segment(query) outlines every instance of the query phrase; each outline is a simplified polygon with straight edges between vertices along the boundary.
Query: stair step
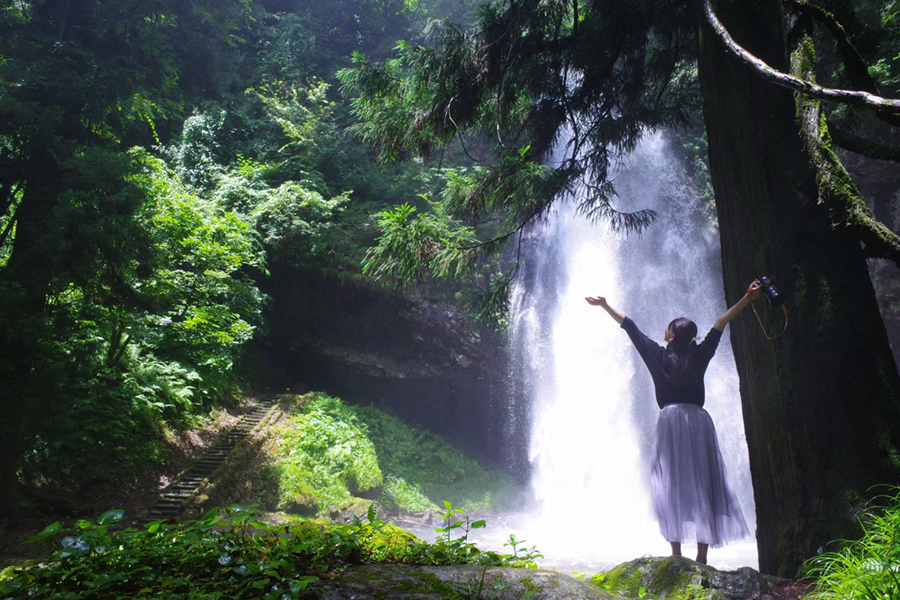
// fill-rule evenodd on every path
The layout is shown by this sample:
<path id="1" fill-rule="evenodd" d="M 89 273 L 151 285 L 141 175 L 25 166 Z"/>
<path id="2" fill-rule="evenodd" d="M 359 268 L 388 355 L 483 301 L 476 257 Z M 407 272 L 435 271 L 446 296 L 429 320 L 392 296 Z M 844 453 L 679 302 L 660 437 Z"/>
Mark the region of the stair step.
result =
<path id="1" fill-rule="evenodd" d="M 244 414 L 235 426 L 221 437 L 215 446 L 209 448 L 178 479 L 162 490 L 156 503 L 147 513 L 148 520 L 158 520 L 178 517 L 185 504 L 197 490 L 225 461 L 230 453 L 240 441 L 244 439 L 270 415 L 276 403 L 269 400 L 259 401 L 258 403 Z"/>

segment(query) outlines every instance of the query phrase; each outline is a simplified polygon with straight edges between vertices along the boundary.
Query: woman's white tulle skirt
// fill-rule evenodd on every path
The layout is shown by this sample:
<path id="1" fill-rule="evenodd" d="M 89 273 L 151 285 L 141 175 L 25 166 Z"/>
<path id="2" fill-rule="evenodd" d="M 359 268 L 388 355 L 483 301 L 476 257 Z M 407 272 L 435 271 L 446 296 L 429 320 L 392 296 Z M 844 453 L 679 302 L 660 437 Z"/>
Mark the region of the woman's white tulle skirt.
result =
<path id="1" fill-rule="evenodd" d="M 690 404 L 672 404 L 664 407 L 659 414 L 651 462 L 651 486 L 653 503 L 663 536 L 670 542 L 696 541 L 718 547 L 747 535 L 747 527 L 735 496 L 727 485 L 722 457 L 712 419 L 702 407 Z"/>

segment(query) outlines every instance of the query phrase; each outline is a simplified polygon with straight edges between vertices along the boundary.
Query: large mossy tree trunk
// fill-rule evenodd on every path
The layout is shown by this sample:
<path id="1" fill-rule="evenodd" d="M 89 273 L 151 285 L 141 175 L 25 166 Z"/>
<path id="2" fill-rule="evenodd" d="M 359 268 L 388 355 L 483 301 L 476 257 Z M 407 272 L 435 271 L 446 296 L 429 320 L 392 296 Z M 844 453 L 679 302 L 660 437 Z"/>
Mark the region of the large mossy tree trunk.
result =
<path id="1" fill-rule="evenodd" d="M 749 310 L 732 324 L 731 338 L 738 372 L 757 512 L 757 537 L 761 572 L 793 576 L 818 549 L 836 538 L 855 535 L 855 517 L 864 501 L 878 492 L 872 486 L 899 482 L 898 443 L 900 439 L 899 380 L 858 237 L 849 227 L 835 226 L 835 185 L 851 196 L 855 193 L 837 160 L 829 162 L 812 145 L 820 142 L 818 108 L 767 82 L 729 54 L 708 27 L 701 30 L 700 73 L 709 146 L 710 167 L 720 227 L 725 291 L 729 305 L 740 299 L 755 276 L 773 275 L 788 300 L 791 322 L 785 336 L 768 342 Z M 739 44 L 781 71 L 791 67 L 783 30 L 780 3 L 776 0 L 717 2 L 716 12 Z"/>

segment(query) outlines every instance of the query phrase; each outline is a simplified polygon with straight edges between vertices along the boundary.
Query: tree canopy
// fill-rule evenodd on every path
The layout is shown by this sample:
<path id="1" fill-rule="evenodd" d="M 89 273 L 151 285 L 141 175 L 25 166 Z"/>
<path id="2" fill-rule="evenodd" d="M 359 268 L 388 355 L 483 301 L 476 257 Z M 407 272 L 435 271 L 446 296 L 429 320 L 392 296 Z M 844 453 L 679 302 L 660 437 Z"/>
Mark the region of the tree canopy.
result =
<path id="1" fill-rule="evenodd" d="M 614 188 L 608 179 L 610 163 L 633 148 L 645 131 L 662 127 L 686 127 L 699 110 L 702 93 L 697 78 L 698 27 L 704 15 L 717 22 L 710 2 L 637 2 L 560 0 L 551 2 L 494 2 L 481 7 L 477 23 L 468 31 L 450 22 L 432 22 L 427 45 L 399 43 L 395 58 L 378 64 L 357 52 L 353 68 L 338 73 L 360 122 L 351 129 L 375 148 L 387 164 L 413 153 L 428 157 L 455 140 L 478 146 L 470 155 L 477 176 L 456 178 L 442 196 L 443 211 L 470 221 L 494 217 L 499 211 L 505 218 L 498 241 L 541 217 L 564 191 L 577 196 L 581 212 L 621 229 L 639 229 L 654 221 L 652 211 L 622 212 L 616 208 Z M 801 20 L 792 31 L 813 20 L 816 46 L 822 58 L 811 75 L 846 89 L 831 89 L 776 71 L 733 42 L 731 48 L 769 80 L 842 105 L 830 106 L 833 117 L 859 133 L 875 117 L 896 125 L 898 101 L 875 94 L 897 95 L 897 59 L 890 41 L 896 37 L 896 16 L 891 5 L 827 6 L 798 1 L 784 3 L 785 19 Z M 874 252 L 896 259 L 896 239 L 869 219 L 877 235 L 865 235 Z M 853 151 L 876 147 L 889 156 L 891 150 L 863 140 L 842 130 L 834 139 Z M 441 227 L 421 243 L 466 252 L 483 245 L 444 244 Z M 377 253 L 382 259 L 405 254 L 399 247 L 392 254 L 387 246 Z M 847 108 L 857 111 L 853 122 L 847 123 Z M 729 35 L 720 22 L 720 38 Z M 860 115 L 859 107 L 867 107 L 870 115 Z M 851 23 L 844 28 L 836 14 Z M 867 48 L 865 57 L 856 46 Z"/>
<path id="2" fill-rule="evenodd" d="M 351 118 L 334 88 L 334 74 L 358 47 L 383 57 L 399 37 L 416 36 L 428 14 L 449 10 L 434 1 L 410 11 L 400 1 L 332 3 L 246 0 L 220 2 L 43 0 L 0 4 L 0 407 L 6 415 L 0 428 L 0 511 L 16 510 L 19 482 L 39 479 L 72 491 L 88 481 L 128 477 L 165 454 L 164 431 L 230 398 L 242 376 L 240 365 L 249 341 L 264 331 L 265 298 L 258 287 L 273 260 L 358 279 L 365 247 L 375 234 L 370 215 L 397 200 L 420 202 L 411 190 L 441 179 L 439 171 L 415 164 L 382 171 L 366 148 L 343 132 Z"/>

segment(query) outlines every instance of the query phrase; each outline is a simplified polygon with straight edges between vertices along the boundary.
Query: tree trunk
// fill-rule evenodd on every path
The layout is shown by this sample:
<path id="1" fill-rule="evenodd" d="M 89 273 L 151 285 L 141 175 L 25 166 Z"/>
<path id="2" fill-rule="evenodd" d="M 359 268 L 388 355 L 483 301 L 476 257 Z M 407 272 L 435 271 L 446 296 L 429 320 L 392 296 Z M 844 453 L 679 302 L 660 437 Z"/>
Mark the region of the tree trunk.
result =
<path id="1" fill-rule="evenodd" d="M 731 339 L 741 383 L 741 395 L 757 511 L 757 537 L 761 572 L 795 576 L 805 560 L 830 541 L 855 534 L 855 518 L 864 501 L 877 493 L 872 485 L 897 483 L 899 474 L 900 408 L 898 402 L 899 380 L 858 237 L 845 227 L 835 227 L 826 186 L 839 182 L 844 193 L 856 193 L 843 177 L 822 178 L 823 169 L 841 168 L 839 164 L 825 164 L 810 147 L 810 132 L 818 139 L 820 123 L 808 120 L 819 112 L 800 111 L 792 93 L 766 82 L 729 54 L 707 27 L 701 30 L 699 63 L 712 178 L 720 228 L 725 292 L 729 304 L 737 302 L 755 276 L 772 275 L 787 298 L 791 321 L 785 336 L 768 342 L 749 311 L 732 324 Z M 789 70 L 779 1 L 717 2 L 717 14 L 739 44 L 778 69 Z"/>
<path id="2" fill-rule="evenodd" d="M 0 517 L 17 512 L 22 500 L 18 472 L 35 415 L 40 415 L 46 407 L 41 403 L 49 400 L 37 390 L 47 385 L 37 370 L 39 362 L 36 358 L 42 338 L 50 334 L 44 325 L 44 309 L 52 276 L 50 264 L 52 260 L 45 254 L 47 245 L 41 241 L 45 220 L 52 213 L 59 191 L 59 170 L 47 143 L 35 143 L 32 147 L 26 173 L 27 184 L 17 214 L 16 234 L 9 260 L 0 272 L 0 416 Z"/>

